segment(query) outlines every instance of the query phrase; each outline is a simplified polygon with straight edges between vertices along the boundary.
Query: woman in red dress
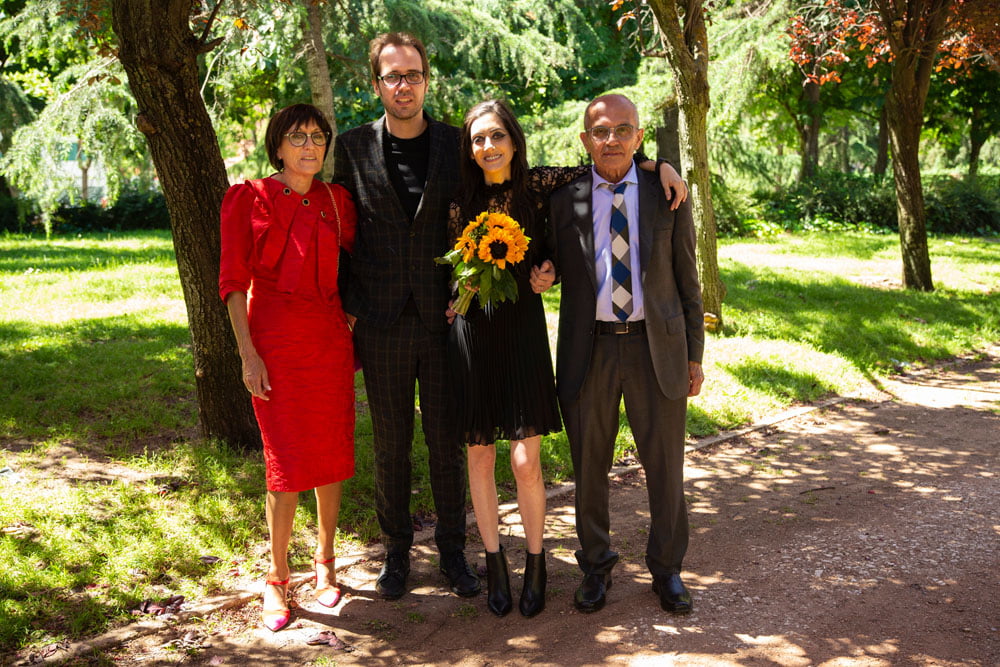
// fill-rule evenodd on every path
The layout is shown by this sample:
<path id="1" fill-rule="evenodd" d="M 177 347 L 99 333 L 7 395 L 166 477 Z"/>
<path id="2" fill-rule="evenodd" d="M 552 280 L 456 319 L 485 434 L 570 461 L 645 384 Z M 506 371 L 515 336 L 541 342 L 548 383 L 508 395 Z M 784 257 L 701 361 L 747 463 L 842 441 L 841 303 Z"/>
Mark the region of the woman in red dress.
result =
<path id="1" fill-rule="evenodd" d="M 317 601 L 331 608 L 341 599 L 334 568 L 334 542 L 343 481 L 354 474 L 353 343 L 336 284 L 340 250 L 351 251 L 355 233 L 355 209 L 347 191 L 316 179 L 327 153 L 332 130 L 320 110 L 302 103 L 282 109 L 270 120 L 265 137 L 269 160 L 279 173 L 229 188 L 221 209 L 222 250 L 219 285 L 221 298 L 226 302 L 242 361 L 244 384 L 250 393 L 263 440 L 267 482 L 266 515 L 271 542 L 270 565 L 264 593 L 263 623 L 274 632 L 288 624 L 290 613 L 286 597 L 289 578 L 287 555 L 299 491 L 313 489 L 317 499 L 318 533 L 315 557 L 315 589 Z"/>

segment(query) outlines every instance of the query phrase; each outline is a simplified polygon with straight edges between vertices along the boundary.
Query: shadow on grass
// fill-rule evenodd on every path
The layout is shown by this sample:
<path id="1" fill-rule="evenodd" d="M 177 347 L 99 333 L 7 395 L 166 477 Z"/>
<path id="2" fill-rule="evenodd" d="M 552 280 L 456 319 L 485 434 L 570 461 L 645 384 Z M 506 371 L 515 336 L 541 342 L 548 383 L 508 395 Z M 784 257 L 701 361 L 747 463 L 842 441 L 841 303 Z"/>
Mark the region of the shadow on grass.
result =
<path id="1" fill-rule="evenodd" d="M 722 367 L 735 377 L 743 385 L 773 396 L 791 400 L 812 400 L 834 391 L 834 387 L 825 383 L 816 375 L 807 371 L 801 371 L 780 366 L 757 359 L 750 363 L 745 363 L 722 365 Z"/>
<path id="2" fill-rule="evenodd" d="M 721 275 L 728 288 L 726 333 L 803 343 L 821 351 L 841 355 L 868 377 L 873 378 L 876 369 L 893 367 L 903 361 L 932 360 L 950 357 L 963 349 L 973 348 L 979 339 L 995 337 L 1000 319 L 1000 304 L 994 295 L 971 292 L 957 293 L 945 290 L 930 293 L 907 290 L 887 291 L 855 284 L 837 276 L 810 275 L 799 281 L 737 263 L 730 263 Z"/>
<path id="3" fill-rule="evenodd" d="M 57 271 L 84 271 L 107 266 L 143 264 L 175 264 L 175 257 L 169 232 L 151 233 L 145 234 L 134 233 L 128 236 L 138 241 L 133 247 L 112 244 L 100 245 L 100 239 L 92 237 L 83 242 L 72 240 L 55 240 L 45 243 L 19 243 L 13 248 L 4 250 L 0 257 L 0 273 L 11 273 L 18 274 L 30 270 Z"/>
<path id="4" fill-rule="evenodd" d="M 0 437 L 39 438 L 57 437 L 78 440 L 106 438 L 120 443 L 173 430 L 188 429 L 197 422 L 188 328 L 180 324 L 148 324 L 129 314 L 55 324 L 18 321 L 0 323 L 0 374 L 5 380 L 0 387 Z"/>

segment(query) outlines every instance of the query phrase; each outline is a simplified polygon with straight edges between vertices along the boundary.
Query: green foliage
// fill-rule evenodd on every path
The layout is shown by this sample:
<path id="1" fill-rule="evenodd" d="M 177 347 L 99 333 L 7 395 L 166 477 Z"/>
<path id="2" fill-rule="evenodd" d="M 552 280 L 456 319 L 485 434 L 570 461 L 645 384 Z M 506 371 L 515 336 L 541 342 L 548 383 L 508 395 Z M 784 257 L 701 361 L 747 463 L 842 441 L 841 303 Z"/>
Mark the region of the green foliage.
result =
<path id="1" fill-rule="evenodd" d="M 110 57 L 66 69 L 53 81 L 62 92 L 59 96 L 45 107 L 34 122 L 19 128 L 14 134 L 10 150 L 0 161 L 0 168 L 15 185 L 37 201 L 44 212 L 52 212 L 63 199 L 73 203 L 79 195 L 73 176 L 60 163 L 75 157 L 81 160 L 97 157 L 104 166 L 109 199 L 113 201 L 130 175 L 124 167 L 142 162 L 142 139 L 130 119 L 135 107 L 127 88 L 122 82 L 124 75 L 119 63 Z"/>
<path id="2" fill-rule="evenodd" d="M 720 234 L 765 236 L 776 228 L 790 231 L 863 229 L 893 231 L 897 228 L 895 188 L 890 178 L 880 180 L 861 174 L 847 174 L 821 169 L 814 178 L 779 191 L 759 190 L 749 197 L 743 192 L 730 190 L 715 183 L 712 191 L 718 204 Z M 962 234 L 982 236 L 1000 236 L 1000 190 L 995 179 L 982 178 L 977 180 L 931 179 L 924 181 L 924 196 L 928 231 L 937 234 Z"/>
<path id="3" fill-rule="evenodd" d="M 949 179 L 925 179 L 925 204 L 927 227 L 929 231 L 938 234 L 957 234 L 983 236 L 1000 236 L 1000 179 L 994 178 L 990 179 L 984 178 L 965 180 Z"/>

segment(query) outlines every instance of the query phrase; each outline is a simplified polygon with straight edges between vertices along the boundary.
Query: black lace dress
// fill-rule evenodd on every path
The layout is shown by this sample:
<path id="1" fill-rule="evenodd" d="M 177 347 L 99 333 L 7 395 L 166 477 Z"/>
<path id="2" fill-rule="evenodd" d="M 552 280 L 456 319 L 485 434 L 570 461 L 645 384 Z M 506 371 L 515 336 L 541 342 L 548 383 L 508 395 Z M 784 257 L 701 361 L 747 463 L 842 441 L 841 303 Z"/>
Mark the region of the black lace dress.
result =
<path id="1" fill-rule="evenodd" d="M 588 172 L 588 166 L 574 168 L 538 167 L 530 170 L 526 193 L 517 197 L 510 181 L 486 187 L 486 201 L 475 201 L 468 211 L 453 202 L 449 213 L 449 237 L 457 240 L 468 222 L 484 211 L 504 212 L 518 222 L 531 240 L 525 258 L 511 268 L 518 286 L 518 299 L 492 305 L 484 310 L 475 297 L 466 315 L 456 317 L 449 334 L 451 378 L 456 390 L 457 406 L 456 422 L 465 441 L 470 444 L 490 444 L 497 440 L 518 440 L 561 430 L 545 314 L 541 296 L 530 290 L 530 268 L 553 258 L 547 227 L 548 197 L 553 190 Z"/>

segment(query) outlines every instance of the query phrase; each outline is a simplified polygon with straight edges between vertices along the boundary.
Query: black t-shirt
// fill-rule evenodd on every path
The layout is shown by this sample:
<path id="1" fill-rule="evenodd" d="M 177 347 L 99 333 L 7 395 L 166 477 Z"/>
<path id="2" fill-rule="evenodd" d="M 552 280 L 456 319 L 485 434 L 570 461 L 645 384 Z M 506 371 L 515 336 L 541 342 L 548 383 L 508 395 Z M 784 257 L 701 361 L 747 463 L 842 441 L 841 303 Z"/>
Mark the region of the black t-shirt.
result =
<path id="1" fill-rule="evenodd" d="M 411 222 L 415 217 L 422 196 L 427 175 L 429 156 L 429 131 L 425 130 L 420 136 L 410 139 L 402 139 L 385 132 L 384 150 L 387 168 L 394 188 Z"/>

